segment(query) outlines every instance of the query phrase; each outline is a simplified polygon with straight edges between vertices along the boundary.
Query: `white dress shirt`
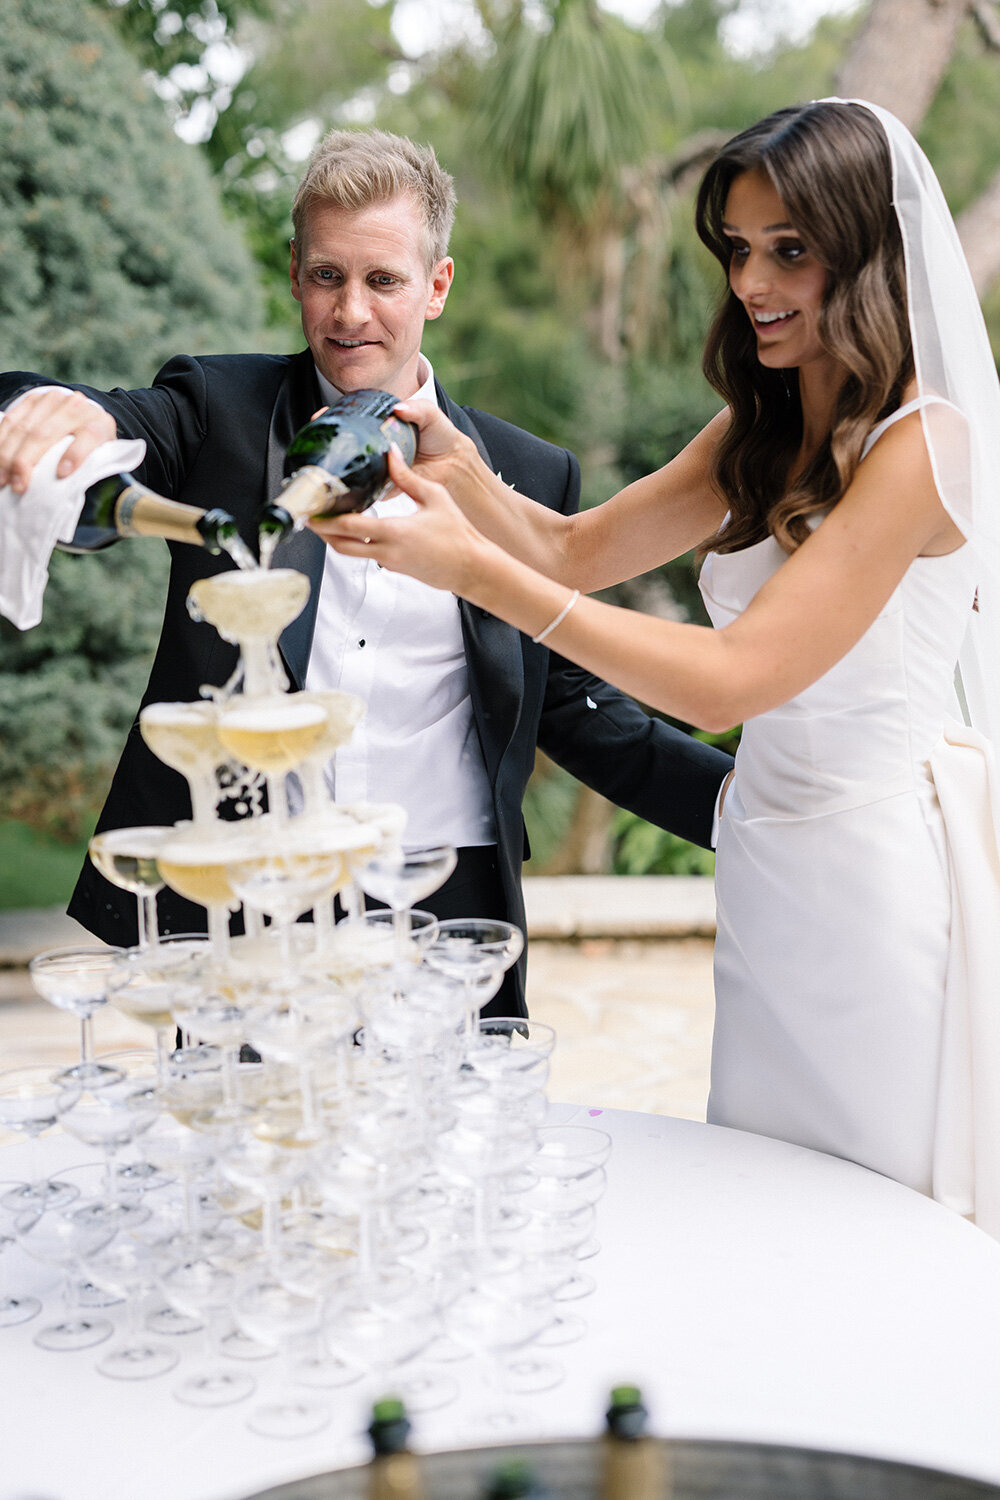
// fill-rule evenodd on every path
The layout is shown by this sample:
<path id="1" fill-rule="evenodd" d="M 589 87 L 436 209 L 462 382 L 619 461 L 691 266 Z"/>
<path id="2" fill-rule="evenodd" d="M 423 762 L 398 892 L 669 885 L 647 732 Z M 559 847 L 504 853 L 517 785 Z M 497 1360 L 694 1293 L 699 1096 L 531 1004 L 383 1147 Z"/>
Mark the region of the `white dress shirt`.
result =
<path id="1" fill-rule="evenodd" d="M 306 689 L 338 689 L 359 695 L 368 706 L 350 741 L 341 747 L 326 768 L 326 779 L 336 801 L 396 802 L 405 807 L 408 817 L 404 843 L 409 849 L 447 843 L 460 847 L 489 845 L 497 841 L 491 793 L 473 716 L 458 601 L 454 596 L 363 559 L 344 557 L 327 547 Z M 410 515 L 417 507 L 409 497 L 397 494 L 377 502 L 368 513 L 377 518 Z M 436 401 L 433 371 L 421 355 L 424 380 L 414 399 Z M 331 405 L 341 394 L 317 371 L 323 401 Z"/>

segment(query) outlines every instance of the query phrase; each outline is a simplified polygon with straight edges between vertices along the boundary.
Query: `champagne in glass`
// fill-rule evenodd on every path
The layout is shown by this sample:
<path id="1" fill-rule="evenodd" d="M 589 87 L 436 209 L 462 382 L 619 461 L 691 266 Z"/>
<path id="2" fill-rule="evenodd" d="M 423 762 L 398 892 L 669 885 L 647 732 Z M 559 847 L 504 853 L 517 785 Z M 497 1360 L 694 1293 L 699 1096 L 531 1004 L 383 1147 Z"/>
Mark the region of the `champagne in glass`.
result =
<path id="1" fill-rule="evenodd" d="M 365 709 L 364 701 L 356 695 L 337 690 L 309 691 L 309 699 L 323 708 L 326 714 L 326 726 L 312 749 L 299 766 L 298 772 L 303 788 L 304 810 L 307 815 L 320 815 L 328 808 L 330 799 L 326 794 L 324 767 L 339 747 L 349 740 Z"/>
<path id="2" fill-rule="evenodd" d="M 280 694 L 254 698 L 244 696 L 236 699 L 222 712 L 219 722 L 219 736 L 222 743 L 233 756 L 252 769 L 263 773 L 267 779 L 269 808 L 278 820 L 284 821 L 287 815 L 284 775 L 303 761 L 315 748 L 327 729 L 327 715 L 322 705 L 312 700 L 311 695 L 303 693 L 290 695 Z"/>
<path id="3" fill-rule="evenodd" d="M 91 837 L 88 848 L 91 859 L 101 874 L 113 884 L 134 894 L 137 898 L 139 921 L 139 949 L 145 952 L 160 945 L 155 899 L 164 882 L 156 863 L 156 854 L 172 832 L 172 828 L 160 826 L 141 826 L 108 830 Z"/>
<path id="4" fill-rule="evenodd" d="M 214 825 L 216 805 L 219 797 L 215 776 L 216 768 L 227 760 L 227 753 L 220 741 L 216 728 L 218 712 L 214 703 L 198 702 L 162 702 L 149 705 L 140 711 L 140 730 L 146 743 L 158 758 L 185 776 L 190 787 L 194 822 L 199 825 Z"/>
<path id="5" fill-rule="evenodd" d="M 298 766 L 314 749 L 326 730 L 326 714 L 322 705 L 312 701 L 312 695 L 303 693 L 262 698 L 237 699 L 223 711 L 219 723 L 219 737 L 224 746 L 245 765 L 269 775 L 284 773 Z"/>
<path id="6" fill-rule="evenodd" d="M 248 835 L 242 827 L 217 824 L 209 828 L 201 828 L 195 823 L 177 825 L 170 840 L 165 843 L 157 857 L 158 868 L 166 884 L 178 894 L 206 908 L 213 961 L 225 968 L 229 959 L 228 913 L 239 906 L 240 900 L 228 879 L 227 866 Z"/>
<path id="7" fill-rule="evenodd" d="M 366 846 L 370 838 L 363 826 L 345 818 L 333 816 L 322 820 L 295 819 L 284 828 L 267 818 L 256 820 L 260 832 L 234 851 L 226 872 L 233 888 L 246 907 L 269 915 L 279 928 L 283 957 L 291 965 L 290 929 L 296 918 L 330 897 L 349 877 L 347 858 L 350 850 Z"/>
<path id="8" fill-rule="evenodd" d="M 288 683 L 277 652 L 277 642 L 282 630 L 298 616 L 309 597 L 309 577 L 293 569 L 260 570 L 227 572 L 196 580 L 189 591 L 188 609 L 193 618 L 211 623 L 223 638 L 239 646 L 243 666 L 245 694 L 252 697 L 271 695 L 284 689 Z"/>

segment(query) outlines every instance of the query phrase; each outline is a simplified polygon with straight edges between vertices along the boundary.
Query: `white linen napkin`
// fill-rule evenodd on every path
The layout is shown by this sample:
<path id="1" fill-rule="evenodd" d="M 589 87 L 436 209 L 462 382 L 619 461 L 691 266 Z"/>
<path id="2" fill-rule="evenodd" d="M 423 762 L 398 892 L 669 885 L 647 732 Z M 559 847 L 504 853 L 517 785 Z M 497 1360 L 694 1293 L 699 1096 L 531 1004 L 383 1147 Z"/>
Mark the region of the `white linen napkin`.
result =
<path id="1" fill-rule="evenodd" d="M 146 446 L 144 440 L 113 440 L 99 446 L 68 478 L 56 478 L 58 462 L 72 440 L 69 435 L 55 444 L 35 466 L 27 491 L 19 495 L 8 486 L 0 487 L 0 613 L 22 631 L 39 624 L 50 556 L 57 541 L 72 538 L 88 486 L 113 473 L 132 470 L 143 460 Z M 18 405 L 19 397 L 8 410 Z"/>

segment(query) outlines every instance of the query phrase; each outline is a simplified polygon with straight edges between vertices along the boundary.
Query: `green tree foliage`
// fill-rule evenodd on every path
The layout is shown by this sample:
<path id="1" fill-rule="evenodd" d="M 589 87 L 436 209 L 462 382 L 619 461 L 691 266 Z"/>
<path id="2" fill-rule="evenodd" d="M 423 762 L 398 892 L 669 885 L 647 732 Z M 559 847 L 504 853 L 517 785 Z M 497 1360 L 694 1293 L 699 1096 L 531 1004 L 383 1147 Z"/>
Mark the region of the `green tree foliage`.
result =
<path id="1" fill-rule="evenodd" d="M 270 16 L 275 8 L 271 0 L 102 0 L 105 7 L 134 56 L 150 71 L 165 78 L 177 67 L 201 68 L 206 48 L 234 36 L 237 21 L 250 15 Z M 197 90 L 198 80 L 191 79 L 191 90 Z"/>
<path id="2" fill-rule="evenodd" d="M 192 353 L 238 347 L 254 328 L 257 274 L 236 229 L 223 220 L 217 192 L 201 158 L 173 136 L 161 106 L 142 86 L 135 61 L 106 22 L 83 0 L 7 0 L 0 42 L 0 342 L 8 366 L 39 368 L 59 380 L 86 379 L 99 386 L 145 382 L 168 355 L 180 348 Z"/>
<path id="3" fill-rule="evenodd" d="M 203 158 L 173 136 L 162 107 L 142 86 L 137 63 L 108 22 L 85 0 L 6 0 L 0 44 L 0 336 L 7 368 L 35 369 L 62 381 L 83 381 L 101 386 L 145 384 L 171 352 L 224 351 L 252 344 L 258 315 L 257 271 L 236 227 L 227 222 Z M 85 560 L 55 555 L 42 624 L 23 635 L 5 623 L 0 630 L 0 802 L 6 814 L 76 837 L 99 804 L 138 702 L 162 611 L 167 552 L 159 543 L 138 541 Z"/>
<path id="4" fill-rule="evenodd" d="M 648 39 L 598 7 L 596 0 L 550 0 L 536 22 L 520 14 L 502 37 L 496 59 L 486 75 L 482 106 L 490 148 L 517 187 L 529 195 L 540 210 L 588 228 L 595 209 L 614 197 L 622 167 L 641 159 L 650 145 L 655 103 L 652 74 L 642 53 Z"/>

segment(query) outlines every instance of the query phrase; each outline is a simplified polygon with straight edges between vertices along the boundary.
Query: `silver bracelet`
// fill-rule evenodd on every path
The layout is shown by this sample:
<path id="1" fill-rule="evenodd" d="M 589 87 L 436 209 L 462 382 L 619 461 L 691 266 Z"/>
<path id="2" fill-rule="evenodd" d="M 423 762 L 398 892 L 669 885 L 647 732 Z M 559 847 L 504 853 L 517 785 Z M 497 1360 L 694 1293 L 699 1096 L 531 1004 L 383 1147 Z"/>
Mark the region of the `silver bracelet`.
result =
<path id="1" fill-rule="evenodd" d="M 579 589 L 574 589 L 564 607 L 546 627 L 538 634 L 532 637 L 532 643 L 540 644 L 562 623 L 578 601 L 580 594 Z"/>

